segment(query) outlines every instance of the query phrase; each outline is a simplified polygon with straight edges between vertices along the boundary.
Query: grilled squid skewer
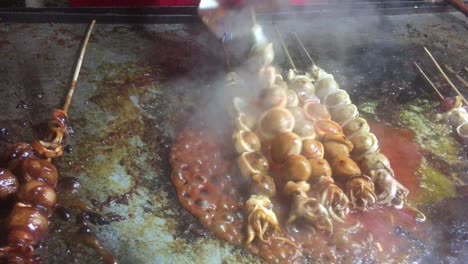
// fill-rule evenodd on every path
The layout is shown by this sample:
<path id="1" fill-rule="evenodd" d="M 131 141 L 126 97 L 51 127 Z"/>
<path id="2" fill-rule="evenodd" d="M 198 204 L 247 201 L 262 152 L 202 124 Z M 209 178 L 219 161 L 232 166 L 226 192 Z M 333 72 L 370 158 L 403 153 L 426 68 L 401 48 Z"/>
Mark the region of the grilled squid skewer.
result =
<path id="1" fill-rule="evenodd" d="M 306 182 L 302 181 L 298 182 L 289 181 L 285 187 L 284 192 L 291 197 L 292 201 L 291 210 L 287 223 L 292 223 L 298 220 L 302 220 L 310 224 L 319 230 L 326 231 L 332 233 L 333 231 L 333 225 L 330 217 L 326 208 L 321 204 L 319 200 L 308 196 L 307 193 L 310 189 L 310 185 Z"/>
<path id="2" fill-rule="evenodd" d="M 233 122 L 238 129 L 233 134 L 232 138 L 235 149 L 238 154 L 237 163 L 239 169 L 242 175 L 247 182 L 250 189 L 251 197 L 244 203 L 244 210 L 247 216 L 246 238 L 245 243 L 250 245 L 257 237 L 260 242 L 266 242 L 265 235 L 270 228 L 277 232 L 280 229 L 278 220 L 273 210 L 273 205 L 270 198 L 276 196 L 276 186 L 272 177 L 268 175 L 269 164 L 267 158 L 260 152 L 261 148 L 261 143 L 260 139 L 255 132 L 249 130 L 255 127 L 254 123 L 248 126 L 239 126 L 239 122 Z M 239 120 L 240 116 L 245 114 L 245 110 L 249 106 L 241 98 L 234 98 L 234 105 L 239 107 L 234 107 L 234 120 Z"/>
<path id="3" fill-rule="evenodd" d="M 6 259 L 8 263 L 33 263 L 34 257 L 34 247 L 44 239 L 48 232 L 49 218 L 52 214 L 56 201 L 56 192 L 55 188 L 57 184 L 58 174 L 57 170 L 54 165 L 47 160 L 34 157 L 34 153 L 31 146 L 29 146 L 25 143 L 21 143 L 13 146 L 5 152 L 3 162 L 12 170 L 8 173 L 10 178 L 14 176 L 19 184 L 15 193 L 9 193 L 15 195 L 16 201 L 14 206 L 7 220 L 8 245 L 0 249 L 0 258 Z M 0 193 L 6 192 L 3 184 L 0 188 Z M 6 189 L 11 190 L 11 185 Z"/>
<path id="4" fill-rule="evenodd" d="M 250 244 L 256 238 L 265 243 L 264 236 L 270 226 L 274 231 L 279 230 L 279 224 L 273 209 L 273 205 L 270 198 L 276 195 L 276 187 L 273 178 L 268 175 L 269 164 L 265 156 L 259 151 L 261 147 L 260 141 L 254 132 L 248 131 L 236 131 L 233 136 L 234 145 L 239 155 L 238 160 L 238 166 L 241 173 L 249 183 L 251 195 L 244 205 L 244 209 L 247 216 L 246 238 L 245 243 Z"/>
<path id="5" fill-rule="evenodd" d="M 337 89 L 323 89 L 329 86 L 323 86 L 321 91 L 334 90 L 324 97 L 325 104 L 331 109 L 332 119 L 336 121 L 343 126 L 343 132 L 353 144 L 354 148 L 351 154 L 354 160 L 359 161 L 363 170 L 362 176 L 358 177 L 353 177 L 347 182 L 346 187 L 349 199 L 354 206 L 358 208 L 363 209 L 375 203 L 383 205 L 390 205 L 402 209 L 409 191 L 395 179 L 394 173 L 387 158 L 379 152 L 379 145 L 376 137 L 370 130 L 366 120 L 360 117 L 356 107 L 350 101 L 346 91 Z M 374 183 L 381 191 L 377 196 L 374 194 L 375 190 Z"/>
<path id="6" fill-rule="evenodd" d="M 7 233 L 7 245 L 0 249 L 0 260 L 5 260 L 9 263 L 36 263 L 40 261 L 35 255 L 34 248 L 47 236 L 50 217 L 56 204 L 56 188 L 58 176 L 57 170 L 50 160 L 61 156 L 63 152 L 62 140 L 68 135 L 67 114 L 76 85 L 84 55 L 95 21 L 93 20 L 87 32 L 74 73 L 71 86 L 64 104 L 63 109 L 53 111 L 53 118 L 48 124 L 47 132 L 38 140 L 33 141 L 32 144 L 20 143 L 13 146 L 0 157 L 0 166 L 6 166 L 14 175 L 20 186 L 15 188 L 14 180 L 8 174 L 9 184 L 0 184 L 0 193 L 4 195 L 0 199 L 10 195 L 16 195 L 13 209 L 8 216 L 6 229 Z"/>

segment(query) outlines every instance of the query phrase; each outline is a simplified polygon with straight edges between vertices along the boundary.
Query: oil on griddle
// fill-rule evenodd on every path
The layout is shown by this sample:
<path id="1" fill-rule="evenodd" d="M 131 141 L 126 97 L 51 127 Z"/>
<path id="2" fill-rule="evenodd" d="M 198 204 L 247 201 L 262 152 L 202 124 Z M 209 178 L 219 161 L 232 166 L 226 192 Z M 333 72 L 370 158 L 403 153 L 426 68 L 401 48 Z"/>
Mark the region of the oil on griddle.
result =
<path id="1" fill-rule="evenodd" d="M 80 209 L 60 210 L 53 219 L 50 237 L 42 246 L 46 263 L 79 262 L 102 263 L 95 251 L 75 240 L 81 219 L 94 219 L 88 226 L 121 263 L 220 262 L 254 263 L 261 260 L 240 249 L 217 239 L 180 206 L 170 180 L 168 157 L 169 149 L 176 135 L 188 121 L 193 113 L 207 105 L 217 92 L 216 81 L 224 78 L 222 51 L 210 47 L 218 42 L 200 26 L 176 25 L 142 26 L 103 25 L 96 29 L 82 71 L 79 90 L 74 101 L 73 120 L 74 136 L 69 138 L 70 150 L 57 164 L 66 184 L 58 188 L 63 204 L 78 200 L 100 211 L 101 217 L 80 216 Z M 418 237 L 409 230 L 398 227 L 394 230 L 396 234 L 414 241 L 421 253 L 416 260 L 454 260 L 466 258 L 466 246 L 463 207 L 466 191 L 466 152 L 445 126 L 433 122 L 437 98 L 412 66 L 412 60 L 420 60 L 425 56 L 421 48 L 426 45 L 439 60 L 459 70 L 468 59 L 463 52 L 468 46 L 461 34 L 466 34 L 466 25 L 459 16 L 451 14 L 409 16 L 340 18 L 331 25 L 324 18 L 308 22 L 306 27 L 299 28 L 293 22 L 279 25 L 282 32 L 297 32 L 320 65 L 334 74 L 340 84 L 346 83 L 352 99 L 367 119 L 390 125 L 402 144 L 409 141 L 420 149 L 420 164 L 415 177 L 421 188 L 412 186 L 413 177 L 402 183 L 410 188 L 410 200 L 424 210 L 428 217 L 430 236 L 429 243 L 418 243 Z M 71 69 L 80 37 L 76 26 L 56 24 L 1 24 L 0 44 L 4 55 L 0 63 L 2 112 L 1 116 L 2 146 L 21 138 L 33 138 L 32 126 L 48 118 L 47 109 L 59 105 L 69 74 L 60 69 Z M 286 38 L 295 61 L 304 68 L 308 62 L 291 38 Z M 431 74 L 446 93 L 452 95 L 440 77 L 432 69 Z M 21 99 L 29 108 L 15 108 Z M 279 49 L 277 60 L 287 67 Z M 399 94 L 414 95 L 409 100 Z M 350 31 L 339 28 L 347 23 Z M 382 25 L 376 30 L 374 24 Z M 266 33 L 273 36 L 273 30 Z"/>

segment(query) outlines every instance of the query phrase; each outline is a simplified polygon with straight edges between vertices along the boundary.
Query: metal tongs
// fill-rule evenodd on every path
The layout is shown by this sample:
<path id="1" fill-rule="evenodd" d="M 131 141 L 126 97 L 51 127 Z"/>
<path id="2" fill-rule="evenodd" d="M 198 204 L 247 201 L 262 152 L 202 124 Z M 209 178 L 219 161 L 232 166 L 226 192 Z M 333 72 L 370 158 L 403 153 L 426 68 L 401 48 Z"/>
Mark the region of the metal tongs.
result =
<path id="1" fill-rule="evenodd" d="M 251 28 L 252 24 L 249 11 L 244 0 L 201 0 L 198 9 L 198 13 L 205 25 L 219 38 L 224 42 L 228 42 L 234 38 L 238 38 L 250 33 L 249 29 Z"/>

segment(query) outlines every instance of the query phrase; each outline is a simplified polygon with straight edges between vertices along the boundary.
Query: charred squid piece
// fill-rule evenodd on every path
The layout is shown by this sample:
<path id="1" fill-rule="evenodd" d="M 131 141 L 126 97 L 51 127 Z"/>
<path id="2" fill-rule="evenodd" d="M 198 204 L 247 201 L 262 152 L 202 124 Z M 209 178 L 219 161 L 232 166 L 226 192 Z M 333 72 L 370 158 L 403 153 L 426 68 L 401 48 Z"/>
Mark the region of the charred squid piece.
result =
<path id="1" fill-rule="evenodd" d="M 330 120 L 331 116 L 325 105 L 315 102 L 308 102 L 303 105 L 303 106 L 305 117 L 309 120 L 313 122 L 324 119 L 325 120 Z"/>
<path id="2" fill-rule="evenodd" d="M 303 139 L 309 138 L 311 139 L 315 139 L 316 137 L 315 127 L 312 121 L 308 120 L 305 115 L 304 111 L 302 107 L 289 107 L 288 109 L 294 118 L 295 122 L 295 125 L 293 129 L 293 132 L 297 134 Z"/>
<path id="3" fill-rule="evenodd" d="M 257 110 L 250 106 L 248 102 L 243 99 L 238 97 L 234 97 L 232 101 L 232 105 L 231 114 L 234 120 L 235 127 L 240 130 L 245 130 L 250 131 L 255 127 L 255 123 L 258 115 Z"/>
<path id="4" fill-rule="evenodd" d="M 34 263 L 32 261 L 34 254 L 34 246 L 45 238 L 48 232 L 49 223 L 47 215 L 33 206 L 20 203 L 16 203 L 7 221 L 8 237 L 8 246 L 0 249 L 0 257 L 5 257 L 9 263 Z"/>
<path id="5" fill-rule="evenodd" d="M 242 130 L 238 130 L 240 131 L 235 132 L 232 137 L 233 139 L 234 145 L 237 152 L 239 154 L 246 152 L 250 152 L 259 151 L 261 147 L 261 144 L 259 139 L 255 133 L 251 131 Z"/>
<path id="6" fill-rule="evenodd" d="M 263 88 L 260 92 L 258 98 L 258 103 L 262 109 L 269 109 L 275 107 L 286 107 L 288 100 L 287 90 L 279 85 L 273 84 L 273 85 L 267 88 Z"/>
<path id="7" fill-rule="evenodd" d="M 439 110 L 443 113 L 437 114 L 437 119 L 441 120 L 445 120 L 448 121 L 450 116 L 453 112 L 454 111 L 462 108 L 463 104 L 463 98 L 460 96 L 459 96 L 452 97 L 448 97 L 443 100 L 439 106 Z"/>
<path id="8" fill-rule="evenodd" d="M 312 78 L 315 83 L 318 83 L 322 78 L 323 80 L 324 74 L 327 74 L 323 69 L 319 67 L 314 63 L 312 63 L 312 65 L 307 69 L 307 73 L 306 74 Z"/>
<path id="9" fill-rule="evenodd" d="M 15 183 L 10 183 L 8 193 L 17 188 L 14 206 L 6 221 L 7 244 L 0 249 L 0 263 L 5 260 L 9 263 L 41 263 L 40 259 L 35 256 L 34 249 L 44 240 L 48 233 L 49 219 L 56 204 L 56 193 L 55 189 L 58 179 L 58 173 L 56 167 L 50 162 L 51 158 L 60 157 L 63 153 L 62 140 L 73 131 L 67 124 L 67 114 L 76 85 L 84 54 L 95 21 L 93 20 L 89 28 L 81 50 L 71 85 L 62 110 L 54 110 L 53 115 L 53 120 L 48 123 L 47 130 L 42 134 L 31 145 L 24 143 L 17 144 L 6 151 L 2 158 L 1 162 L 6 163 L 8 167 L 15 175 L 20 185 L 15 188 Z M 0 191 L 4 192 L 3 187 Z"/>
<path id="10" fill-rule="evenodd" d="M 298 97 L 300 102 L 303 104 L 307 102 L 313 102 L 317 103 L 321 101 L 320 100 L 315 94 L 315 87 L 312 82 L 312 80 L 308 77 L 304 75 L 297 75 L 292 81 L 290 85 L 291 90 L 292 90 L 296 93 Z"/>
<path id="11" fill-rule="evenodd" d="M 371 130 L 367 122 L 364 118 L 358 117 L 359 118 L 352 119 L 348 121 L 343 123 L 343 131 L 346 136 L 350 139 L 358 135 L 367 133 Z"/>
<path id="12" fill-rule="evenodd" d="M 252 183 L 250 187 L 250 192 L 256 194 L 268 197 L 274 197 L 276 194 L 276 186 L 274 181 L 272 177 L 266 174 L 256 174 L 252 176 Z"/>
<path id="13" fill-rule="evenodd" d="M 301 153 L 302 145 L 302 141 L 298 135 L 292 132 L 285 132 L 278 135 L 272 139 L 270 143 L 271 147 L 270 151 L 270 155 L 274 163 L 281 164 L 287 160 L 290 155 L 296 155 Z"/>
<path id="14" fill-rule="evenodd" d="M 383 154 L 379 152 L 375 153 L 372 153 L 364 156 L 360 163 L 360 167 L 365 175 L 370 175 L 373 170 L 383 169 L 390 170 L 393 176 L 393 172 L 390 167 L 390 162 L 387 157 Z"/>
<path id="15" fill-rule="evenodd" d="M 350 158 L 346 156 L 338 156 L 340 157 L 335 157 L 331 163 L 331 166 L 334 177 L 335 176 L 345 180 L 355 177 L 357 177 L 361 175 L 361 171 L 358 165 Z"/>
<path id="16" fill-rule="evenodd" d="M 297 121 L 295 122 L 295 126 L 293 131 L 299 135 L 302 139 L 315 139 L 317 136 L 315 131 L 315 127 L 312 121 L 310 121 L 306 119 L 301 119 L 303 120 Z"/>
<path id="17" fill-rule="evenodd" d="M 239 157 L 237 161 L 241 174 L 245 177 L 248 178 L 255 174 L 258 174 L 267 173 L 269 168 L 268 160 L 266 158 L 261 152 L 243 152 Z"/>
<path id="18" fill-rule="evenodd" d="M 311 172 L 310 182 L 317 182 L 319 181 L 321 177 L 331 177 L 332 175 L 332 170 L 327 160 L 323 159 L 309 159 L 309 163 L 311 166 L 312 174 Z"/>
<path id="19" fill-rule="evenodd" d="M 52 187 L 45 183 L 36 180 L 32 180 L 22 185 L 18 193 L 18 199 L 23 202 L 30 205 L 44 208 L 47 212 L 51 213 L 54 206 L 55 206 L 57 193 Z"/>
<path id="20" fill-rule="evenodd" d="M 319 75 L 322 75 L 316 78 L 321 78 L 318 82 L 317 88 L 316 91 L 316 95 L 322 100 L 332 93 L 338 90 L 339 89 L 339 85 L 338 84 L 333 77 L 334 76 L 327 74 L 324 78 L 321 77 L 327 73 Z"/>
<path id="21" fill-rule="evenodd" d="M 307 158 L 301 155 L 291 155 L 293 156 L 289 156 L 282 168 L 282 170 L 284 175 L 282 176 L 286 177 L 287 181 L 306 181 L 310 178 L 311 174 L 311 166 Z"/>
<path id="22" fill-rule="evenodd" d="M 3 200 L 16 193 L 18 189 L 19 185 L 18 179 L 16 177 L 12 172 L 6 169 L 0 168 L 0 200 Z"/>
<path id="23" fill-rule="evenodd" d="M 406 201 L 407 195 L 409 194 L 409 190 L 396 180 L 393 170 L 387 165 L 382 163 L 383 169 L 376 169 L 370 171 L 370 175 L 375 184 L 382 190 L 377 197 L 377 203 L 383 205 L 392 205 L 399 209 L 401 209 Z"/>
<path id="24" fill-rule="evenodd" d="M 315 93 L 315 87 L 312 82 L 312 80 L 308 77 L 304 75 L 296 75 L 292 81 L 291 80 L 290 88 L 296 92 L 297 92 L 299 96 L 302 93 Z"/>
<path id="25" fill-rule="evenodd" d="M 17 162 L 14 160 L 9 163 L 11 169 L 22 183 L 28 182 L 32 180 L 37 180 L 45 183 L 55 188 L 58 182 L 58 172 L 55 166 L 50 161 L 43 159 L 35 158 L 33 157 Z"/>
<path id="26" fill-rule="evenodd" d="M 267 242 L 264 237 L 265 234 L 269 227 L 271 227 L 276 231 L 280 230 L 279 224 L 276 215 L 273 211 L 273 205 L 268 197 L 260 195 L 252 195 L 246 202 L 244 206 L 245 211 L 247 215 L 247 237 L 245 243 L 249 244 L 256 238 L 263 242 Z"/>
<path id="27" fill-rule="evenodd" d="M 329 176 L 321 176 L 318 181 L 314 185 L 314 193 L 316 193 L 316 197 L 320 202 L 327 210 L 329 215 L 335 220 L 339 222 L 343 222 L 344 217 L 349 213 L 349 208 L 348 206 L 349 202 L 348 198 L 341 188 L 337 186 L 334 182 L 333 178 Z"/>
<path id="28" fill-rule="evenodd" d="M 326 134 L 334 133 L 335 134 L 342 134 L 343 132 L 341 126 L 335 122 L 331 120 L 322 119 L 315 122 L 314 127 L 315 125 L 315 131 L 318 139 L 322 139 Z"/>
<path id="29" fill-rule="evenodd" d="M 307 138 L 302 141 L 302 148 L 301 155 L 309 159 L 322 159 L 324 156 L 324 147 L 323 145 L 319 140 Z"/>
<path id="30" fill-rule="evenodd" d="M 34 150 L 30 144 L 26 143 L 18 143 L 9 147 L 1 156 L 0 161 L 0 165 L 5 166 L 9 166 L 9 163 L 15 161 L 13 162 L 18 162 L 25 159 L 32 157 L 34 157 Z"/>
<path id="31" fill-rule="evenodd" d="M 234 122 L 235 128 L 239 129 L 240 130 L 250 131 L 254 128 L 255 124 L 255 118 L 252 118 L 252 116 L 249 116 L 241 113 L 241 114 L 236 115 L 235 119 L 234 117 Z"/>
<path id="32" fill-rule="evenodd" d="M 394 173 L 390 166 L 390 162 L 384 154 L 380 153 L 370 153 L 372 154 L 365 155 L 361 162 L 361 167 L 363 171 L 366 175 L 370 175 L 371 179 L 381 192 L 377 194 L 377 203 L 383 205 L 396 205 L 397 208 L 401 208 L 407 196 L 409 191 L 397 181 L 394 177 Z M 399 197 L 397 199 L 397 193 L 399 193 Z"/>
<path id="33" fill-rule="evenodd" d="M 468 122 L 468 113 L 465 108 L 459 108 L 452 111 L 449 116 L 448 119 L 449 124 L 453 126 L 453 127 L 457 127 L 460 126 L 460 125 Z"/>
<path id="34" fill-rule="evenodd" d="M 377 198 L 375 194 L 375 189 L 374 184 L 371 178 L 365 175 L 362 175 L 357 177 L 352 178 L 346 182 L 346 189 L 348 197 L 349 198 L 351 207 L 355 209 L 364 211 L 371 207 L 375 205 Z"/>
<path id="35" fill-rule="evenodd" d="M 258 129 L 258 133 L 261 139 L 270 139 L 277 135 L 278 135 L 284 132 L 291 132 L 295 125 L 295 120 L 293 116 L 289 110 L 285 108 L 280 107 L 276 107 L 270 109 L 266 111 L 259 117 L 257 129 Z"/>
<path id="36" fill-rule="evenodd" d="M 48 129 L 42 140 L 37 140 L 32 142 L 32 146 L 38 155 L 42 157 L 48 158 L 52 158 L 59 157 L 63 154 L 63 150 L 62 141 L 69 133 L 67 123 L 68 118 L 66 112 L 59 109 L 55 109 L 53 114 L 53 118 L 48 124 Z"/>
<path id="37" fill-rule="evenodd" d="M 307 196 L 307 193 L 310 189 L 310 185 L 303 181 L 299 182 L 295 182 L 289 181 L 285 187 L 284 192 L 291 197 L 292 201 L 290 214 L 287 223 L 290 224 L 300 220 L 307 224 L 312 225 L 316 229 L 332 233 L 333 231 L 333 225 L 327 210 L 317 199 Z"/>
<path id="38" fill-rule="evenodd" d="M 329 94 L 323 99 L 323 103 L 326 105 L 328 109 L 335 109 L 342 106 L 347 104 L 351 104 L 351 101 L 349 95 L 346 91 L 341 89 L 338 89 L 333 91 L 333 92 Z"/>
<path id="39" fill-rule="evenodd" d="M 343 126 L 343 125 L 359 116 L 359 113 L 357 107 L 353 104 L 346 104 L 337 107 L 331 111 L 331 116 L 334 121 Z"/>
<path id="40" fill-rule="evenodd" d="M 354 147 L 353 143 L 346 138 L 343 134 L 335 133 L 330 133 L 323 136 L 322 141 L 325 153 L 325 158 L 331 161 L 338 157 L 342 156 L 346 157 L 349 156 L 350 152 L 353 151 Z"/>
<path id="41" fill-rule="evenodd" d="M 298 95 L 295 91 L 287 89 L 289 90 L 286 91 L 287 95 L 287 102 L 286 106 L 289 108 L 293 107 L 297 107 L 299 104 L 299 99 Z"/>
<path id="42" fill-rule="evenodd" d="M 357 135 L 350 139 L 350 140 L 354 146 L 354 148 L 351 154 L 355 160 L 361 160 L 365 155 L 378 152 L 380 148 L 379 145 L 378 141 L 376 137 L 373 133 L 364 133 Z"/>
<path id="43" fill-rule="evenodd" d="M 345 182 L 345 190 L 347 194 L 349 201 L 350 206 L 354 209 L 362 210 L 366 210 L 376 204 L 377 199 L 376 197 L 374 183 L 371 178 L 367 176 L 362 174 L 360 169 L 358 165 L 349 157 L 342 156 L 334 159 L 332 163 L 332 169 L 334 177 L 341 179 Z"/>

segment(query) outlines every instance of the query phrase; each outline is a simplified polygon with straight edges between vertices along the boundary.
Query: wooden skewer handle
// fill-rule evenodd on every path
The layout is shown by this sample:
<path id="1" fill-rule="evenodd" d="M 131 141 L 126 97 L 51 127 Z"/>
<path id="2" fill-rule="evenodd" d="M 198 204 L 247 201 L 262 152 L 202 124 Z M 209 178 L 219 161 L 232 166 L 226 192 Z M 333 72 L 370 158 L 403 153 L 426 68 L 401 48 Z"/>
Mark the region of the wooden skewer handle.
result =
<path id="1" fill-rule="evenodd" d="M 84 56 L 90 36 L 94 26 L 95 22 L 95 20 L 93 20 L 89 27 L 81 49 L 80 52 L 79 58 L 77 63 L 76 66 L 71 84 L 66 100 L 63 107 L 63 112 L 67 113 L 76 87 L 79 74 Z"/>
<path id="2" fill-rule="evenodd" d="M 466 99 L 460 92 L 457 88 L 449 78 L 440 66 L 439 64 L 428 49 L 425 46 L 424 49 L 431 59 L 439 71 L 445 79 L 449 84 L 452 89 L 460 96 L 465 104 L 466 105 L 468 105 L 468 101 Z"/>
<path id="3" fill-rule="evenodd" d="M 444 0 L 451 5 L 456 9 L 463 13 L 464 15 L 468 17 L 468 6 L 464 4 L 464 0 Z"/>

